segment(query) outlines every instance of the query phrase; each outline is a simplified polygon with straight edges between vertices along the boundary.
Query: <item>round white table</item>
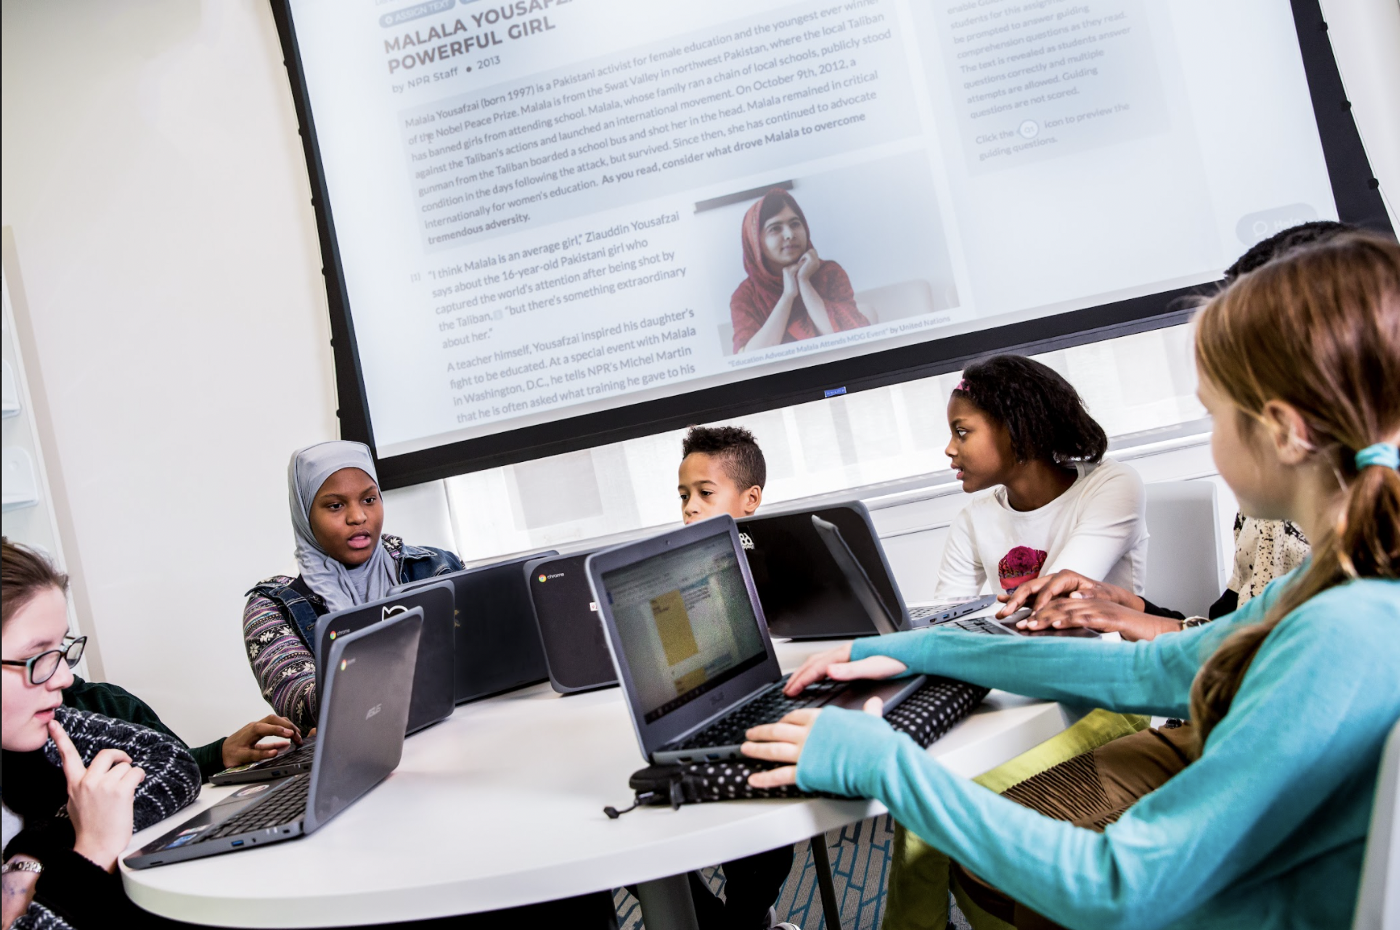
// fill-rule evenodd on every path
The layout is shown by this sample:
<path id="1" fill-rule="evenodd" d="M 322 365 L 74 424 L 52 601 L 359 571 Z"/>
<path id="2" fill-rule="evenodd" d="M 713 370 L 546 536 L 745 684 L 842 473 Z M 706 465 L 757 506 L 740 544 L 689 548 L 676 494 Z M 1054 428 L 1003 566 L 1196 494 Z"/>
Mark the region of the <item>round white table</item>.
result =
<path id="1" fill-rule="evenodd" d="M 451 718 L 406 740 L 401 764 L 388 779 L 311 836 L 267 847 L 138 871 L 122 868 L 126 892 L 141 907 L 169 918 L 215 926 L 296 927 L 373 924 L 486 911 L 642 883 L 642 905 L 650 930 L 691 921 L 667 918 L 666 907 L 689 905 L 683 875 L 691 870 L 801 840 L 884 812 L 883 805 L 871 801 L 795 800 L 752 801 L 638 809 L 610 821 L 602 808 L 631 804 L 628 776 L 644 765 L 619 688 L 560 697 L 544 684 L 459 707 Z M 1062 731 L 1076 716 L 1056 705 L 994 691 L 979 708 L 928 750 L 953 771 L 971 778 Z M 196 804 L 133 837 L 133 851 L 234 789 L 206 787 Z M 831 643 L 774 643 L 785 671 Z"/>

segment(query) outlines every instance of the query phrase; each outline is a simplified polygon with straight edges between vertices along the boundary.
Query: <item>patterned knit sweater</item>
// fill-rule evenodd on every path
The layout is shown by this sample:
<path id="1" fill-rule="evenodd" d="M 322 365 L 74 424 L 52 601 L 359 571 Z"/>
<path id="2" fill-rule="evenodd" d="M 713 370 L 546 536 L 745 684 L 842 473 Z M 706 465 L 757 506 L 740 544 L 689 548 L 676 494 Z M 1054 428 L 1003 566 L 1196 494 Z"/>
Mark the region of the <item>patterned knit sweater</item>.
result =
<path id="1" fill-rule="evenodd" d="M 243 631 L 248 659 L 263 696 L 276 713 L 290 719 L 304 734 L 317 725 L 318 709 L 314 655 L 292 622 L 272 599 L 255 593 L 247 602 L 243 616 Z M 402 540 L 397 536 L 383 535 L 382 543 L 396 563 L 395 575 L 400 575 L 402 562 Z M 278 574 L 261 583 L 289 584 L 295 579 Z"/>
<path id="2" fill-rule="evenodd" d="M 139 921 L 150 916 L 126 899 L 119 874 L 109 874 L 72 850 L 76 838 L 67 809 L 67 787 L 56 745 L 50 739 L 41 750 L 29 753 L 4 752 L 4 802 L 24 819 L 24 827 L 3 851 L 6 857 L 24 853 L 45 865 L 29 909 L 12 925 L 19 930 L 57 930 L 118 925 L 125 916 Z M 182 742 L 161 732 L 62 705 L 53 712 L 87 765 L 104 748 L 124 750 L 147 775 L 136 791 L 133 806 L 134 829 L 139 831 L 170 816 L 197 798 L 201 782 L 199 767 Z"/>

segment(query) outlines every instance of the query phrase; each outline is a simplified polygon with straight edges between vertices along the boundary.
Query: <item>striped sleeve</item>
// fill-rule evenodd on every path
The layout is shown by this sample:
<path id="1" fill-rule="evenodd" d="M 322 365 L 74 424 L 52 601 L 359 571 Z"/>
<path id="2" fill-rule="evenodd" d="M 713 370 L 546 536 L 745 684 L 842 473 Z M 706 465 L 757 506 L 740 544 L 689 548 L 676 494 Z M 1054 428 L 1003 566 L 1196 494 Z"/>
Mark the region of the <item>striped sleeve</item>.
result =
<path id="1" fill-rule="evenodd" d="M 248 600 L 243 617 L 243 630 L 248 659 L 263 696 L 276 713 L 289 719 L 304 733 L 316 726 L 318 711 L 314 659 L 308 647 L 274 601 L 261 595 L 255 595 Z"/>

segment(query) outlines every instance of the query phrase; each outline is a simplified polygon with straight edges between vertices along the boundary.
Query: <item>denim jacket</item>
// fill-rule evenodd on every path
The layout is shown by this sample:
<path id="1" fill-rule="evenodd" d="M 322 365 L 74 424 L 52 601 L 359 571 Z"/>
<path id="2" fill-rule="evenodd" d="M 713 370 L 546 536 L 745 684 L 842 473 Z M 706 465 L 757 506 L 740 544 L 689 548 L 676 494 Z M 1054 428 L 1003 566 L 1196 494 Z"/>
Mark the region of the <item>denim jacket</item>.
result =
<path id="1" fill-rule="evenodd" d="M 246 593 L 245 597 L 260 595 L 273 601 L 301 636 L 308 648 L 314 652 L 314 633 L 318 618 L 329 612 L 324 599 L 310 589 L 300 575 L 288 583 L 284 583 L 279 575 L 258 583 Z M 464 565 L 454 553 L 443 549 L 407 545 L 397 536 L 385 535 L 381 537 L 386 548 L 399 566 L 398 583 L 404 584 L 462 570 Z"/>

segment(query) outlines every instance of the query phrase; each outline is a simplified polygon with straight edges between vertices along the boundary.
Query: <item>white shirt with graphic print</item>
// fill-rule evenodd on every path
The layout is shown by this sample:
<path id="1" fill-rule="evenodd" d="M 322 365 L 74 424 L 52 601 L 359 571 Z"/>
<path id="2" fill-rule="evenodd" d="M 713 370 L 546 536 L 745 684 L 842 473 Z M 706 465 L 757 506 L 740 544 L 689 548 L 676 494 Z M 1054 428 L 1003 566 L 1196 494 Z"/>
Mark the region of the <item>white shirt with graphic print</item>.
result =
<path id="1" fill-rule="evenodd" d="M 1106 458 L 1097 464 L 1076 464 L 1077 480 L 1059 497 L 1037 510 L 1019 512 L 1008 506 L 1005 486 L 978 493 L 954 520 L 945 546 L 934 597 L 935 601 L 1006 591 L 1035 576 L 1066 569 L 1142 594 L 1148 538 L 1145 522 L 1145 494 L 1142 480 L 1133 468 Z"/>

